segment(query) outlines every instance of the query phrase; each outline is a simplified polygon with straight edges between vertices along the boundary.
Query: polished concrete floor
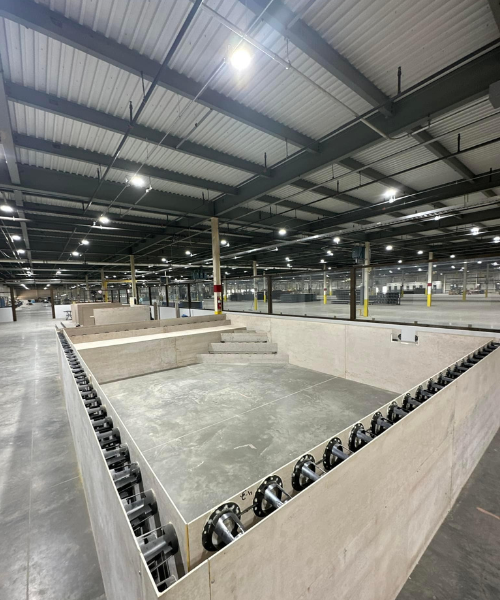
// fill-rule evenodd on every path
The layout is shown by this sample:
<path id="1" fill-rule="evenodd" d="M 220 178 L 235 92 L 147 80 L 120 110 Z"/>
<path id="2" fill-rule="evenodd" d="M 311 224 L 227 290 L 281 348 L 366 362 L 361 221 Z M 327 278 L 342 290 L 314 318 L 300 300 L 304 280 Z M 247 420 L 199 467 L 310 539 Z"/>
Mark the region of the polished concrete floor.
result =
<path id="1" fill-rule="evenodd" d="M 102 388 L 185 519 L 190 521 L 239 492 L 397 396 L 392 392 L 290 365 L 209 365 L 201 364 L 104 384 Z"/>
<path id="2" fill-rule="evenodd" d="M 0 323 L 0 600 L 104 600 L 104 591 L 85 500 L 59 380 L 54 330 L 49 307 L 40 304 L 18 310 L 18 323 Z"/>
<path id="3" fill-rule="evenodd" d="M 460 494 L 454 506 L 432 541 L 397 598 L 397 600 L 499 600 L 500 594 L 500 432 L 498 432 Z"/>
<path id="4" fill-rule="evenodd" d="M 435 293 L 431 307 L 427 307 L 425 295 L 405 296 L 400 305 L 370 305 L 368 319 L 361 316 L 361 306 L 357 306 L 357 319 L 364 320 L 390 321 L 396 323 L 412 323 L 417 322 L 423 324 L 465 327 L 471 326 L 475 328 L 494 329 L 500 330 L 500 295 L 492 295 L 488 298 L 469 295 L 466 301 L 462 300 L 461 296 L 441 296 Z M 273 313 L 276 314 L 345 319 L 349 318 L 349 306 L 345 304 L 332 304 L 329 297 L 326 305 L 320 300 L 304 303 L 282 303 L 277 301 L 273 303 Z M 252 302 L 226 302 L 223 309 L 237 311 L 254 312 Z M 259 300 L 257 312 L 267 313 L 267 305 Z"/>

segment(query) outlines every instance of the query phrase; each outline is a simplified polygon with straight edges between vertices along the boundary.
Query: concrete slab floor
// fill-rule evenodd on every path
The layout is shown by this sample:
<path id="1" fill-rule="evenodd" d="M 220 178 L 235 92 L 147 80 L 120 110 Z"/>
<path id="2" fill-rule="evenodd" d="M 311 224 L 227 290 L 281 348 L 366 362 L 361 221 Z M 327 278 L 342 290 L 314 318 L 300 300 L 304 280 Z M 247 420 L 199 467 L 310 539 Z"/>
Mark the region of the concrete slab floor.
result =
<path id="1" fill-rule="evenodd" d="M 48 305 L 38 304 L 18 310 L 18 322 L 0 324 L 0 369 L 2 389 L 0 397 L 0 571 L 0 599 L 8 600 L 105 600 L 103 585 L 71 434 L 59 381 L 56 347 L 53 330 L 55 324 Z"/>
<path id="2" fill-rule="evenodd" d="M 454 506 L 441 526 L 398 596 L 396 600 L 498 600 L 500 596 L 500 502 L 500 432 L 498 432 L 489 446 L 458 498 Z"/>
<path id="3" fill-rule="evenodd" d="M 262 478 L 395 397 L 395 393 L 290 365 L 208 365 L 200 364 L 119 381 L 103 385 L 103 389 L 151 466 L 186 520 L 190 521 Z"/>

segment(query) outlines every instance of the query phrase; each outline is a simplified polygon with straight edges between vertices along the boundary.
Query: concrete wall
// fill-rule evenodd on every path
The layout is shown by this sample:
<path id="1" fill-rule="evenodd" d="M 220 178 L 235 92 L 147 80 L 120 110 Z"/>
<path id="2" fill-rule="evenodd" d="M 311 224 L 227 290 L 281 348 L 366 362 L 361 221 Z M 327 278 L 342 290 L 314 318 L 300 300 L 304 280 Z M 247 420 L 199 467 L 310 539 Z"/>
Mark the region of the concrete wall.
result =
<path id="1" fill-rule="evenodd" d="M 82 477 L 93 532 L 100 564 L 107 600 L 157 600 L 158 593 L 129 523 L 101 451 L 94 432 L 65 357 L 57 340 L 60 370 L 64 394 L 77 457 Z M 128 443 L 132 461 L 139 462 L 142 474 L 144 490 L 153 489 L 158 505 L 158 511 L 162 524 L 172 522 L 179 538 L 180 551 L 176 558 L 181 576 L 184 572 L 187 547 L 185 524 L 135 445 L 100 388 L 93 382 L 101 397 L 105 402 L 115 425 L 119 426 L 123 442 Z M 161 598 L 176 600 L 210 600 L 208 582 L 208 563 L 205 563 L 175 584 L 162 594 Z M 93 381 L 93 374 L 86 368 L 87 373 Z M 79 590 L 75 590 L 76 598 Z"/>
<path id="2" fill-rule="evenodd" d="M 115 307 L 111 309 L 94 308 L 94 325 L 99 326 L 99 325 L 118 324 L 137 322 L 150 321 L 151 310 L 151 306 L 142 306 L 139 305 L 131 307 Z"/>
<path id="3" fill-rule="evenodd" d="M 206 327 L 194 330 L 157 334 L 98 342 L 76 344 L 77 349 L 96 377 L 101 384 L 117 380 L 146 374 L 197 363 L 197 354 L 207 353 L 211 343 L 221 342 L 221 332 L 232 332 L 236 328 L 229 326 L 222 327 Z"/>
<path id="4" fill-rule="evenodd" d="M 448 512 L 461 489 L 500 425 L 500 404 L 497 399 L 500 377 L 500 348 L 481 361 L 401 421 L 268 517 L 257 523 L 238 540 L 221 551 L 211 555 L 196 569 L 159 597 L 168 600 L 206 600 L 244 600 L 279 597 L 292 600 L 324 600 L 332 595 L 344 599 L 365 597 L 374 600 L 393 600 L 396 596 Z M 133 550 L 124 536 L 123 510 L 109 496 L 109 486 L 96 456 L 90 451 L 90 440 L 77 449 L 104 579 L 108 600 L 153 599 L 156 594 L 148 585 Z M 191 567 L 196 564 L 195 555 L 204 522 L 197 520 L 188 524 Z M 73 423 L 84 418 L 68 410 L 77 445 L 82 434 Z M 449 365 L 438 360 L 429 376 Z M 319 460 L 325 442 L 311 452 Z M 279 471 L 284 475 L 295 461 L 297 457 Z M 349 432 L 348 428 L 339 434 L 345 444 Z M 289 477 L 284 478 L 286 489 L 290 488 Z M 370 415 L 361 421 L 368 427 Z"/>
<path id="5" fill-rule="evenodd" d="M 484 336 L 453 333 L 417 328 L 418 344 L 407 344 L 393 341 L 394 334 L 402 330 L 396 326 L 377 326 L 370 324 L 358 324 L 338 323 L 321 320 L 271 317 L 233 313 L 228 313 L 232 323 L 268 333 L 272 342 L 278 343 L 280 353 L 288 354 L 291 364 L 398 392 L 408 389 L 432 375 L 437 365 L 450 364 L 484 343 Z"/>
<path id="6" fill-rule="evenodd" d="M 94 318 L 94 309 L 114 309 L 122 305 L 118 303 L 103 303 L 71 303 L 72 317 L 73 322 L 82 326 L 90 326 L 95 325 Z"/>

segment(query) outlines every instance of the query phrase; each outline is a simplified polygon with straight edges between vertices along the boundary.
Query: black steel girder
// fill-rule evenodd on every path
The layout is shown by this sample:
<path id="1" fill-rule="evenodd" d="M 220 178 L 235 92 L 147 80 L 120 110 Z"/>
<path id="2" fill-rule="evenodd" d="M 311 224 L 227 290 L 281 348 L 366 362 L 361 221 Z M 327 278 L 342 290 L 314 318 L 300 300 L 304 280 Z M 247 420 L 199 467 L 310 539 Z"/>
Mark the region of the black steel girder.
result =
<path id="1" fill-rule="evenodd" d="M 435 117 L 448 112 L 488 93 L 489 85 L 500 78 L 500 48 L 498 46 L 398 100 L 396 113 L 388 119 L 379 114 L 369 118 L 370 122 L 388 135 L 396 135 L 419 125 L 427 123 L 429 117 Z M 332 163 L 336 163 L 365 148 L 372 146 L 382 139 L 375 131 L 358 122 L 321 143 L 317 155 L 302 153 L 270 171 L 270 178 L 265 180 L 261 178 L 242 185 L 240 193 L 237 198 L 222 198 L 216 201 L 216 215 L 222 215 L 231 210 L 237 205 L 266 194 L 318 170 Z"/>
<path id="2" fill-rule="evenodd" d="M 6 18 L 95 57 L 137 76 L 152 80 L 159 70 L 160 64 L 133 50 L 95 31 L 67 18 L 62 14 L 51 10 L 30 0 L 2 0 L 0 7 L 0 15 Z M 276 121 L 208 87 L 198 99 L 198 103 L 279 139 L 287 140 L 293 144 L 313 150 L 317 149 L 317 143 L 312 139 L 287 126 Z M 194 99 L 203 86 L 194 80 L 169 68 L 164 68 L 158 85 L 166 89 L 189 99 Z"/>

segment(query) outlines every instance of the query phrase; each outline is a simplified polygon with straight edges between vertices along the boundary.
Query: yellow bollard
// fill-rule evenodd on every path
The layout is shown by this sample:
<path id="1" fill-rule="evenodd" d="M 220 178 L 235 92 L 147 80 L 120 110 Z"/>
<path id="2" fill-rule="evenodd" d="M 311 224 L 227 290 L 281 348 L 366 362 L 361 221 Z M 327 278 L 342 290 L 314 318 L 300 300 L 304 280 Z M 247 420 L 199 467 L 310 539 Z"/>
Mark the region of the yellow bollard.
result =
<path id="1" fill-rule="evenodd" d="M 430 307 L 432 303 L 432 295 L 430 291 L 429 291 L 427 295 L 427 306 Z"/>
<path id="2" fill-rule="evenodd" d="M 368 298 L 365 298 L 364 301 L 363 315 L 364 317 L 368 317 L 368 305 L 369 303 Z"/>

